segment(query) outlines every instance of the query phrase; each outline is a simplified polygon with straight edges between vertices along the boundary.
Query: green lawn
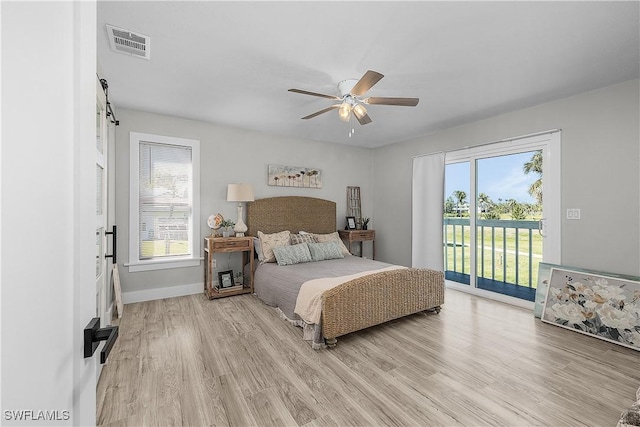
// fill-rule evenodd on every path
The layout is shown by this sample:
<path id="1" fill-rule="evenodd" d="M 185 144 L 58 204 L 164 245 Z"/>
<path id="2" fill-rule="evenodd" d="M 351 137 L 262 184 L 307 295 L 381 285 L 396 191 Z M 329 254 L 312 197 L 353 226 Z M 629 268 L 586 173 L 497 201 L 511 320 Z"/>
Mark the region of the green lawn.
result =
<path id="1" fill-rule="evenodd" d="M 169 241 L 163 240 L 142 241 L 142 251 L 141 258 L 159 257 L 169 255 L 185 255 L 189 254 L 188 241 L 180 240 L 171 240 Z"/>
<path id="2" fill-rule="evenodd" d="M 478 276 L 510 283 L 516 283 L 516 232 L 514 228 L 509 229 L 503 234 L 504 229 L 496 227 L 493 237 L 491 227 L 485 227 L 483 236 L 478 226 L 478 241 L 477 254 Z M 453 246 L 454 238 L 453 226 L 448 224 L 445 238 L 449 244 L 446 249 L 447 259 L 446 267 L 448 270 L 470 274 L 470 230 L 468 226 L 455 226 L 455 247 Z M 518 278 L 517 284 L 528 287 L 530 282 L 529 273 L 529 245 L 530 241 L 529 230 L 518 230 Z M 542 238 L 537 230 L 531 230 L 531 255 L 532 269 L 531 286 L 535 288 L 537 284 L 537 276 L 538 264 L 542 259 Z M 464 228 L 464 247 L 463 242 L 462 228 Z"/>

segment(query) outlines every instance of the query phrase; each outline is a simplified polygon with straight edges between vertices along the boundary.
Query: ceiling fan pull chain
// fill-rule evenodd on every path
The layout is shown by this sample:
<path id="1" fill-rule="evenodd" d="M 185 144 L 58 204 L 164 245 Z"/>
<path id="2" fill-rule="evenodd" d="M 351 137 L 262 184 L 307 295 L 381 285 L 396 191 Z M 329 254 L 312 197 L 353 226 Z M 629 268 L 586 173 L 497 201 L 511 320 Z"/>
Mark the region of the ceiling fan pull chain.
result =
<path id="1" fill-rule="evenodd" d="M 349 133 L 349 137 L 350 139 L 355 132 L 355 127 L 353 123 L 353 115 L 350 111 L 349 122 L 349 126 L 350 130 Z"/>

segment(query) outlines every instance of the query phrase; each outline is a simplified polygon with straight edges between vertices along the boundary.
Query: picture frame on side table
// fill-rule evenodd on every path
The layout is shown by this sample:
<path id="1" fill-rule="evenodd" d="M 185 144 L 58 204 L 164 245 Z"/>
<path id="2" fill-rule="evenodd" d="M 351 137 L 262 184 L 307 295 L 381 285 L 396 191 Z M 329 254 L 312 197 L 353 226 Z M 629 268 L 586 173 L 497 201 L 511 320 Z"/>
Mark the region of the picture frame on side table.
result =
<path id="1" fill-rule="evenodd" d="M 228 288 L 234 286 L 233 270 L 229 270 L 227 271 L 220 272 L 218 273 L 219 283 L 219 288 L 221 289 Z"/>
<path id="2" fill-rule="evenodd" d="M 351 216 L 347 216 L 346 218 L 347 224 L 347 229 L 350 230 L 355 230 L 357 227 L 355 217 Z"/>

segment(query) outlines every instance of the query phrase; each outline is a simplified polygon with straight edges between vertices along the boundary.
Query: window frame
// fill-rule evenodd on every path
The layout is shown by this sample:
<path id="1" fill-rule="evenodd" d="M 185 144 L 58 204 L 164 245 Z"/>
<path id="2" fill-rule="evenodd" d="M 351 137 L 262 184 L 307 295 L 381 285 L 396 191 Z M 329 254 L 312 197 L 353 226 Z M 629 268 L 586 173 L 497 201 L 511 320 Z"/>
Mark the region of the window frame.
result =
<path id="1" fill-rule="evenodd" d="M 485 290 L 477 287 L 477 246 L 476 235 L 477 231 L 476 220 L 477 211 L 476 160 L 501 155 L 514 154 L 525 151 L 542 150 L 544 162 L 543 195 L 543 208 L 545 237 L 542 262 L 561 264 L 562 242 L 561 169 L 561 129 L 542 132 L 508 139 L 501 141 L 445 152 L 445 165 L 455 163 L 470 162 L 470 191 L 469 195 L 470 207 L 470 258 L 472 262 L 470 270 L 470 284 L 462 284 L 445 278 L 445 283 L 448 288 L 459 290 L 492 299 L 517 305 L 529 309 L 533 308 L 533 302 Z"/>
<path id="2" fill-rule="evenodd" d="M 129 268 L 129 272 L 135 272 L 187 267 L 198 267 L 200 263 L 199 249 L 200 225 L 199 217 L 200 207 L 200 141 L 191 139 L 135 132 L 130 132 L 130 183 L 129 206 L 129 263 L 125 265 Z M 191 181 L 192 198 L 189 233 L 190 245 L 190 255 L 168 256 L 158 259 L 140 259 L 139 250 L 140 239 L 139 204 L 139 156 L 141 143 L 150 143 L 191 148 L 192 158 L 192 177 Z"/>

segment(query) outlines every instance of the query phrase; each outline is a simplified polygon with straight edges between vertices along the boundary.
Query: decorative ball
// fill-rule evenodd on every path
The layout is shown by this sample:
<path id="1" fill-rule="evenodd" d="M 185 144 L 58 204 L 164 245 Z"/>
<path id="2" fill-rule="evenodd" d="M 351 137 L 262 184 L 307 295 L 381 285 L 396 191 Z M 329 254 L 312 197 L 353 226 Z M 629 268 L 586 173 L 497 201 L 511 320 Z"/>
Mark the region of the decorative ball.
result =
<path id="1" fill-rule="evenodd" d="M 218 214 L 209 216 L 208 220 L 207 221 L 208 226 L 212 229 L 215 230 L 219 229 L 221 227 L 221 223 L 224 221 L 224 217 L 219 213 Z"/>

